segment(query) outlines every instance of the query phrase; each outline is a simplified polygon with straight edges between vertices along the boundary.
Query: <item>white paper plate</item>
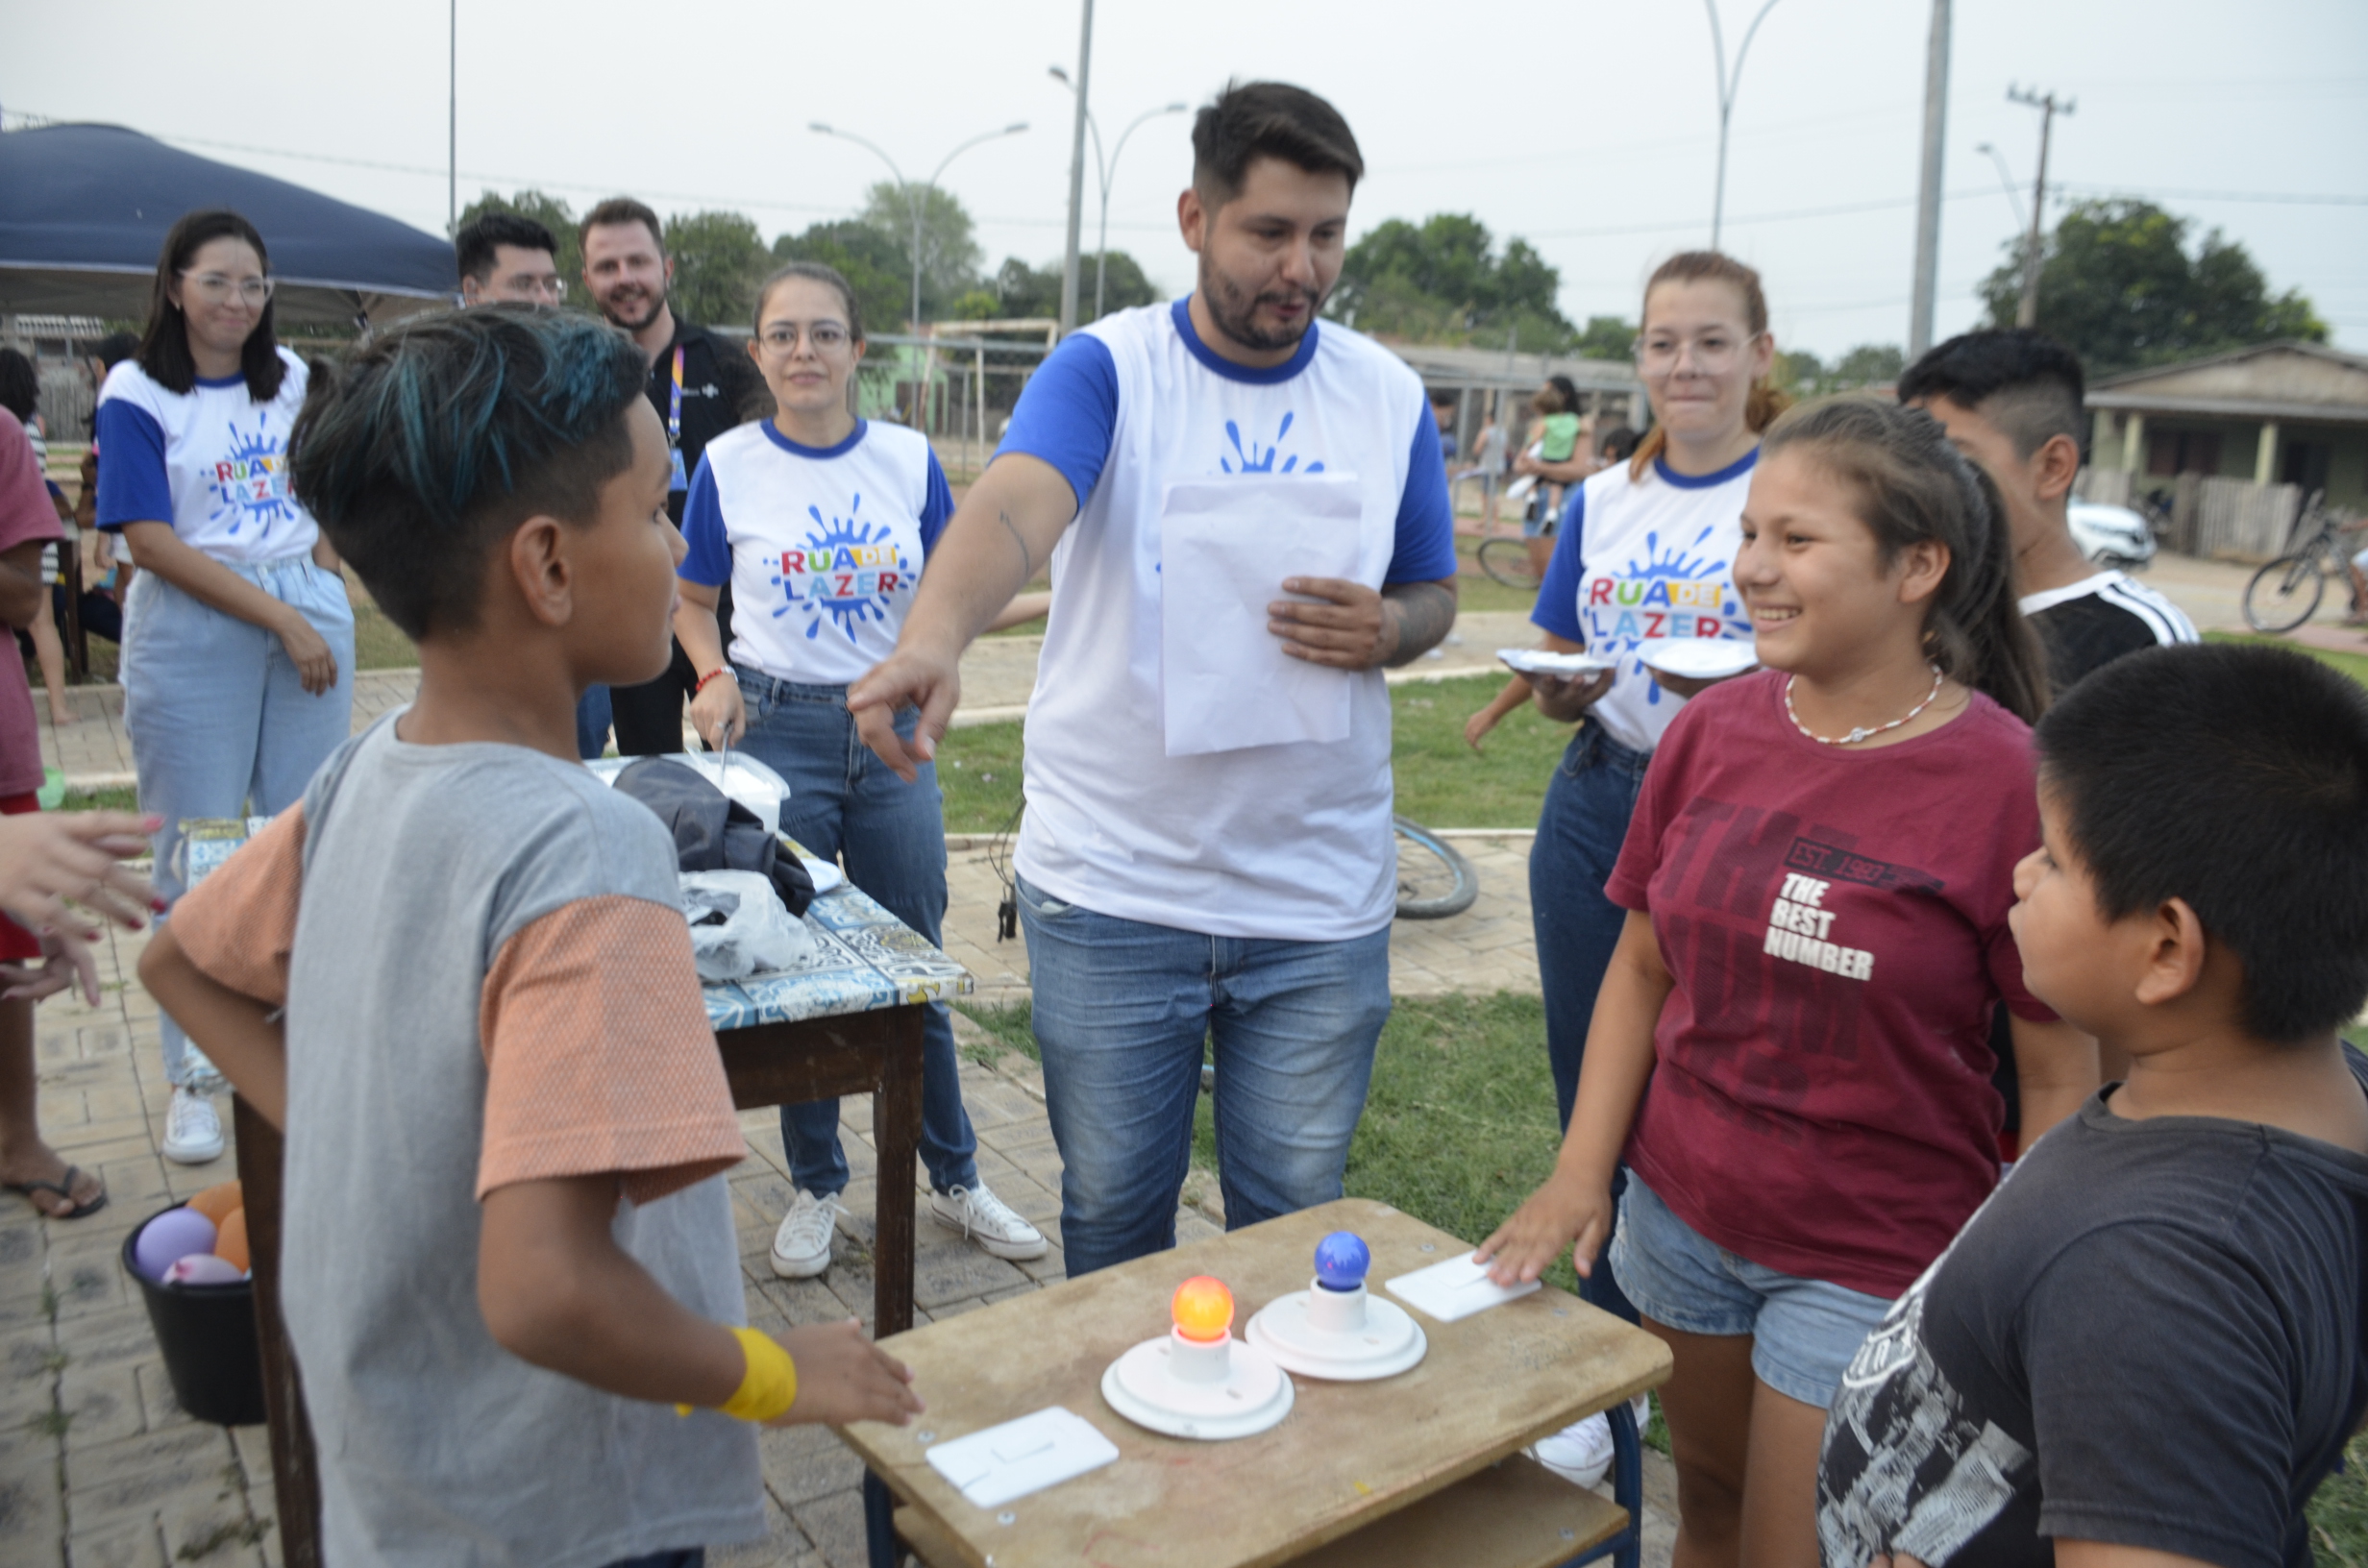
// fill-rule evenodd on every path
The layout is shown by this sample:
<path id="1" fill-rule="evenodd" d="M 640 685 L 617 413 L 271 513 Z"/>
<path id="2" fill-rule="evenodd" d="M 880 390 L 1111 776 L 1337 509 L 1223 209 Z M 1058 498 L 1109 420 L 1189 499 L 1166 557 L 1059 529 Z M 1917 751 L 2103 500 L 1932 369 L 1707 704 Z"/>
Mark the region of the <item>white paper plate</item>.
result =
<path id="1" fill-rule="evenodd" d="M 1753 642 L 1722 638 L 1677 638 L 1645 643 L 1638 652 L 1647 667 L 1689 679 L 1714 679 L 1739 674 L 1755 667 L 1758 662 Z"/>
<path id="2" fill-rule="evenodd" d="M 1564 677 L 1583 676 L 1616 669 L 1617 663 L 1584 651 L 1568 652 L 1531 649 L 1499 649 L 1496 653 L 1500 661 L 1520 674 L 1541 674 Z"/>

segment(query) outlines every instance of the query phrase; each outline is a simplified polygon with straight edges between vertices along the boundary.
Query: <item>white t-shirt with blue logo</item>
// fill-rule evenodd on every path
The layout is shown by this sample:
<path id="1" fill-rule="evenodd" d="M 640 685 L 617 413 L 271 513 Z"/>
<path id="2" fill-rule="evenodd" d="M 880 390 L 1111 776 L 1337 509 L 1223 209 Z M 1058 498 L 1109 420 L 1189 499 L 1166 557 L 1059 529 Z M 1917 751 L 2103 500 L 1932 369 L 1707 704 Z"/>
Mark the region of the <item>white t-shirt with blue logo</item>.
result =
<path id="1" fill-rule="evenodd" d="M 1609 692 L 1589 712 L 1612 739 L 1637 751 L 1651 751 L 1685 700 L 1658 684 L 1641 657 L 1649 644 L 1672 638 L 1720 638 L 1751 642 L 1755 635 L 1734 583 L 1734 561 L 1740 545 L 1739 519 L 1758 454 L 1757 449 L 1724 469 L 1703 476 L 1680 476 L 1656 457 L 1641 479 L 1633 479 L 1626 462 L 1591 476 L 1572 495 L 1531 619 L 1548 632 L 1621 663 Z"/>
<path id="2" fill-rule="evenodd" d="M 1025 814 L 1016 869 L 1048 894 L 1107 915 L 1214 935 L 1302 941 L 1346 941 L 1386 927 L 1395 907 L 1389 698 L 1379 669 L 1342 674 L 1352 686 L 1349 737 L 1168 756 L 1162 689 L 1161 519 L 1170 484 L 1237 475 L 1322 475 L 1355 479 L 1360 499 L 1356 576 L 1373 587 L 1453 577 L 1457 560 L 1437 430 L 1419 378 L 1389 351 L 1331 322 L 1312 327 L 1290 361 L 1265 370 L 1234 365 L 1200 342 L 1183 300 L 1115 313 L 1065 340 L 1026 385 L 999 453 L 1027 453 L 1067 477 L 1081 507 L 1051 557 L 1052 604 L 1025 730 Z"/>
<path id="3" fill-rule="evenodd" d="M 243 376 L 197 380 L 190 393 L 173 393 L 151 379 L 136 360 L 125 359 L 109 372 L 93 418 L 94 439 L 100 453 L 96 521 L 100 528 L 118 529 L 133 522 L 168 522 L 181 541 L 220 561 L 252 565 L 308 552 L 317 538 L 317 524 L 291 495 L 286 465 L 287 436 L 306 396 L 308 370 L 299 356 L 279 349 L 285 371 L 276 398 L 259 404 L 250 398 Z"/>
<path id="4" fill-rule="evenodd" d="M 851 683 L 891 653 L 925 566 L 952 508 L 947 479 L 925 436 L 907 428 L 859 421 L 846 440 L 826 449 L 793 442 L 768 420 L 736 428 L 709 442 L 691 483 L 681 526 L 689 548 L 678 576 L 710 588 L 731 583 L 733 641 L 728 654 L 734 665 L 784 680 L 831 686 Z"/>

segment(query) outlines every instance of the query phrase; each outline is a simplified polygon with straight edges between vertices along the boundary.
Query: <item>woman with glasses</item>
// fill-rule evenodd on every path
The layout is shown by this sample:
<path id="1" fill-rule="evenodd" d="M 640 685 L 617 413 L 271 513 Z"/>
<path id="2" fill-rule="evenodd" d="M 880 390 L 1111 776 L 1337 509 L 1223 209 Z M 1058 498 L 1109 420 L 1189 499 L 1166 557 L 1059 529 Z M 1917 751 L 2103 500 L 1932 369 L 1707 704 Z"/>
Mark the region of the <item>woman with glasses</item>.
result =
<path id="1" fill-rule="evenodd" d="M 859 306 L 845 278 L 825 264 L 791 262 L 761 287 L 750 351 L 777 401 L 775 417 L 718 435 L 703 452 L 687 498 L 676 635 L 700 673 L 691 710 L 695 729 L 712 747 L 739 743 L 789 781 L 781 827 L 813 853 L 843 862 L 850 881 L 934 944 L 948 901 L 942 799 L 931 766 L 906 784 L 880 763 L 846 708 L 847 685 L 889 654 L 953 502 L 944 473 L 921 432 L 857 418 L 850 395 L 864 347 Z M 922 1158 L 930 1177 L 932 1212 L 997 1257 L 1026 1261 L 1046 1254 L 1047 1239 L 980 1182 L 947 1007 L 933 1002 L 925 1022 Z M 825 1272 L 850 1170 L 840 1143 L 835 1100 L 782 1107 L 781 1122 L 796 1192 L 772 1246 L 771 1266 L 780 1277 L 806 1278 Z M 735 606 L 729 661 L 722 645 L 715 606 L 728 581 Z M 908 710 L 894 723 L 908 742 L 918 715 Z"/>
<path id="2" fill-rule="evenodd" d="M 184 888 L 179 824 L 188 819 L 275 815 L 298 799 L 314 771 L 350 733 L 355 623 L 336 557 L 287 484 L 287 436 L 308 386 L 306 364 L 275 342 L 267 253 L 259 232 L 235 211 L 187 213 L 168 233 L 156 274 L 147 326 L 138 352 L 108 374 L 93 421 L 100 464 L 96 526 L 121 534 L 138 570 L 128 603 L 120 671 L 142 809 L 163 820 L 155 843 L 156 891 L 168 905 Z M 170 1016 L 160 1018 L 165 1073 L 173 1089 L 162 1153 L 181 1164 L 203 1164 L 221 1155 L 224 1139 L 209 1094 L 218 1081 Z"/>
<path id="3" fill-rule="evenodd" d="M 1765 299 L 1756 271 L 1717 252 L 1686 252 L 1667 259 L 1649 279 L 1635 354 L 1655 423 L 1627 462 L 1601 469 L 1572 490 L 1532 617 L 1548 650 L 1590 652 L 1617 666 L 1588 677 L 1526 676 L 1541 713 L 1580 727 L 1548 784 L 1529 867 L 1534 926 L 1546 1016 L 1547 1045 L 1563 1126 L 1570 1122 L 1590 1018 L 1627 914 L 1605 894 L 1653 749 L 1678 709 L 1706 684 L 1657 672 L 1645 660 L 1670 639 L 1753 639 L 1733 580 L 1741 511 L 1763 431 L 1788 401 L 1766 381 L 1774 355 Z M 1612 1458 L 1608 1425 L 1598 1416 L 1539 1444 L 1540 1459 L 1591 1485 Z M 1581 1293 L 1633 1323 L 1638 1316 L 1600 1252 Z"/>

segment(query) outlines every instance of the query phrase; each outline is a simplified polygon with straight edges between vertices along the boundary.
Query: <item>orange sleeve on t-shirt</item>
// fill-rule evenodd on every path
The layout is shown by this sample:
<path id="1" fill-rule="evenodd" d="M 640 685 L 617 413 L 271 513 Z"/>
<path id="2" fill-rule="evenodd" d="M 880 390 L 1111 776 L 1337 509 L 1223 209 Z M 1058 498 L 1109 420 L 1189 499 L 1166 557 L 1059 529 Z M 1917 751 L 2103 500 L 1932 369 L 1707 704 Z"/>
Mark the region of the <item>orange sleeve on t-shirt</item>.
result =
<path id="1" fill-rule="evenodd" d="M 505 943 L 482 985 L 480 1030 L 489 1070 L 477 1196 L 518 1182 L 617 1173 L 629 1199 L 645 1204 L 733 1165 L 746 1155 L 680 911 L 643 898 L 608 895 L 571 902 L 518 930 Z"/>
<path id="2" fill-rule="evenodd" d="M 168 928 L 194 967 L 224 987 L 276 1007 L 286 1004 L 290 959 L 301 894 L 306 826 L 301 803 L 284 811 L 232 856 L 175 902 Z"/>

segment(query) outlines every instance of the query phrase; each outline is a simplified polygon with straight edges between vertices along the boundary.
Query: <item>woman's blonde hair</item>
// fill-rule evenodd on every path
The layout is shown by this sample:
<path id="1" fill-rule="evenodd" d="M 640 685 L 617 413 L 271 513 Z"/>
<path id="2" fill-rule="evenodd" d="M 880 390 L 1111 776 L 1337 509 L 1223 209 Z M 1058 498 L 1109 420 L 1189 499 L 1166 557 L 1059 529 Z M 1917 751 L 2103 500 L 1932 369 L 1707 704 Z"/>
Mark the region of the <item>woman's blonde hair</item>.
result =
<path id="1" fill-rule="evenodd" d="M 1719 282 L 1736 288 L 1743 305 L 1746 330 L 1754 339 L 1768 330 L 1768 310 L 1759 273 L 1751 267 L 1717 251 L 1692 251 L 1676 254 L 1655 270 L 1647 283 L 1640 324 L 1646 324 L 1652 291 L 1665 282 Z M 1748 394 L 1744 416 L 1746 427 L 1756 434 L 1763 431 L 1792 404 L 1790 397 L 1764 379 L 1754 382 Z M 1631 479 L 1641 479 L 1654 459 L 1662 454 L 1667 444 L 1666 427 L 1657 422 L 1636 448 L 1630 462 Z"/>

